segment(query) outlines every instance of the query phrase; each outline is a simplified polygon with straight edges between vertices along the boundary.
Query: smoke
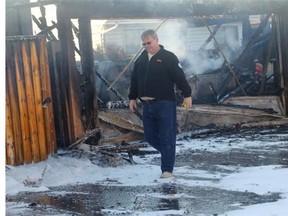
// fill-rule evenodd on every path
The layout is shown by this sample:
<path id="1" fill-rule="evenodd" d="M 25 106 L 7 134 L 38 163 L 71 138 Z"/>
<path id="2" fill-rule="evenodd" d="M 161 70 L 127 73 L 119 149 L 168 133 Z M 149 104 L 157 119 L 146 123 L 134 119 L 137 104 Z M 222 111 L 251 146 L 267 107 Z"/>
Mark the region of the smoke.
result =
<path id="1" fill-rule="evenodd" d="M 224 59 L 222 57 L 221 58 L 217 52 L 217 57 L 207 57 L 207 55 L 201 52 L 194 52 L 196 53 L 192 53 L 186 56 L 186 59 L 184 60 L 183 61 L 184 66 L 183 66 L 185 74 L 188 76 L 203 74 L 217 69 L 220 68 L 223 63 Z"/>
<path id="2" fill-rule="evenodd" d="M 177 55 L 179 59 L 185 58 L 186 54 L 186 44 L 187 36 L 186 38 L 187 32 L 187 23 L 185 20 L 181 19 L 170 19 L 165 22 L 162 27 L 158 30 L 157 35 L 158 33 L 159 43 L 161 44 L 168 50 L 173 52 Z"/>
<path id="3" fill-rule="evenodd" d="M 239 31 L 238 26 L 234 24 L 225 26 L 220 28 L 215 36 L 218 45 L 217 47 L 213 38 L 204 49 L 200 50 L 200 47 L 204 44 L 210 33 L 206 26 L 197 27 L 183 19 L 171 19 L 166 21 L 158 31 L 159 43 L 164 46 L 164 48 L 176 54 L 180 61 L 187 76 L 197 75 L 209 72 L 217 69 L 221 67 L 224 61 L 224 59 L 220 52 L 219 48 L 229 63 L 233 62 L 237 57 L 241 39 L 238 32 Z M 213 30 L 214 27 L 209 27 Z"/>

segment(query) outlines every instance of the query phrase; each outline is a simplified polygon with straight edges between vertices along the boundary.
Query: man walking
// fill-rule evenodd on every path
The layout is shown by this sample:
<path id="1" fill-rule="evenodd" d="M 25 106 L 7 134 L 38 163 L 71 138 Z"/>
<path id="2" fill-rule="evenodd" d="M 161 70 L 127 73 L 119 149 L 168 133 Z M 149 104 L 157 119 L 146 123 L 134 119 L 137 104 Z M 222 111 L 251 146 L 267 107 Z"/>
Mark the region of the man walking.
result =
<path id="1" fill-rule="evenodd" d="M 130 110 L 134 112 L 137 108 L 136 101 L 138 97 L 143 103 L 143 116 L 144 136 L 146 141 L 153 147 L 161 153 L 161 178 L 168 178 L 173 176 L 173 170 L 175 161 L 176 143 L 176 107 L 175 84 L 180 89 L 184 98 L 183 103 L 187 109 L 192 108 L 191 88 L 187 81 L 178 59 L 174 53 L 164 49 L 164 47 L 158 43 L 158 36 L 154 30 L 145 30 L 141 36 L 142 44 L 145 49 L 138 58 L 135 63 L 131 79 L 129 98 L 130 102 Z"/>

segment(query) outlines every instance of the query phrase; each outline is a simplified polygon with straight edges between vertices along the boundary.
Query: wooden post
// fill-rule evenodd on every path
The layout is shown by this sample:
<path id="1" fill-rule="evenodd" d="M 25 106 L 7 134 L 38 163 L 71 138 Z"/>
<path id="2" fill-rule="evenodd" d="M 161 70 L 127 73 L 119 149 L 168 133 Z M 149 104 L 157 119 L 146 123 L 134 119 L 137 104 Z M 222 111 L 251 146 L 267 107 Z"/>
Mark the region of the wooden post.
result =
<path id="1" fill-rule="evenodd" d="M 13 125 L 11 113 L 11 104 L 10 104 L 8 88 L 6 86 L 6 163 L 8 164 L 15 165 L 16 163 L 16 158 L 15 145 L 15 141 L 13 131 Z"/>
<path id="2" fill-rule="evenodd" d="M 19 104 L 17 92 L 16 75 L 15 71 L 15 67 L 12 67 L 12 65 L 15 65 L 14 60 L 14 56 L 12 50 L 13 50 L 12 43 L 13 42 L 10 41 L 6 42 L 6 88 L 8 88 L 8 95 L 11 108 L 11 115 L 13 128 L 13 132 L 15 145 L 15 163 L 16 165 L 23 164 L 23 150 L 22 139 L 21 128 L 19 112 L 20 114 L 19 105 Z"/>
<path id="3" fill-rule="evenodd" d="M 69 137 L 71 143 L 81 137 L 85 134 L 80 112 L 79 101 L 79 91 L 80 93 L 79 85 L 80 75 L 76 68 L 75 58 L 73 37 L 72 32 L 71 20 L 65 16 L 65 6 L 60 3 L 57 6 L 58 35 L 61 45 L 63 60 L 63 70 L 66 73 L 63 78 L 60 82 L 62 82 L 64 86 L 66 94 L 65 100 L 67 99 L 66 107 L 67 121 L 67 127 L 69 127 Z"/>
<path id="4" fill-rule="evenodd" d="M 69 141 L 68 128 L 65 124 L 66 121 L 64 117 L 65 115 L 64 100 L 61 98 L 65 98 L 63 93 L 64 93 L 63 89 L 65 89 L 62 82 L 60 82 L 62 74 L 63 74 L 60 68 L 61 68 L 62 62 L 62 58 L 60 46 L 60 42 L 58 41 L 54 41 L 52 42 L 48 42 L 47 45 L 47 49 L 49 60 L 49 67 L 51 83 L 51 89 L 53 97 L 53 110 L 55 126 L 56 136 L 56 142 L 58 147 L 64 147 L 69 145 Z"/>
<path id="5" fill-rule="evenodd" d="M 21 53 L 20 47 L 21 48 L 20 42 L 15 42 L 13 43 L 14 55 L 15 69 L 16 73 L 17 87 L 19 106 L 19 111 L 21 118 L 20 117 L 21 131 L 22 136 L 23 154 L 23 162 L 26 163 L 31 163 L 32 159 L 31 146 L 31 140 L 29 128 L 28 110 L 27 105 L 27 101 L 25 89 L 25 84 L 24 86 L 25 81 L 23 71 L 22 65 L 20 65 L 20 58 L 19 54 Z"/>
<path id="6" fill-rule="evenodd" d="M 39 67 L 38 56 L 36 48 L 36 41 L 31 39 L 30 44 L 31 65 L 32 72 L 34 92 L 35 102 L 36 115 L 38 132 L 39 144 L 40 159 L 43 160 L 47 159 L 47 147 L 45 129 L 45 123 L 42 104 L 41 84 Z"/>
<path id="7" fill-rule="evenodd" d="M 38 131 L 37 124 L 36 115 L 35 104 L 34 95 L 33 84 L 31 74 L 30 56 L 28 54 L 27 48 L 28 44 L 28 40 L 24 40 L 21 44 L 22 52 L 23 67 L 24 71 L 25 85 L 28 113 L 28 118 L 30 133 L 31 143 L 32 157 L 32 161 L 35 162 L 40 162 L 39 147 Z"/>
<path id="8" fill-rule="evenodd" d="M 86 125 L 86 129 L 94 129 L 98 121 L 97 116 L 97 107 L 96 86 L 94 68 L 94 63 L 93 52 L 92 39 L 91 24 L 89 18 L 79 18 L 79 30 L 80 32 L 79 37 L 81 57 L 82 67 L 84 78 L 84 100 Z"/>
<path id="9" fill-rule="evenodd" d="M 46 44 L 45 38 L 43 36 L 39 41 L 39 46 L 38 50 L 41 52 L 39 52 L 40 74 L 41 78 L 42 94 L 42 100 L 44 100 L 50 98 L 50 101 L 53 102 L 50 79 L 48 60 Z M 47 148 L 47 152 L 50 153 L 54 153 L 56 150 L 56 138 L 54 120 L 54 116 L 52 103 L 50 103 L 45 107 L 44 111 L 45 127 L 46 134 Z"/>
<path id="10" fill-rule="evenodd" d="M 288 105 L 287 107 L 288 101 L 288 90 L 287 92 L 288 86 L 288 65 L 287 61 L 288 55 L 287 51 L 288 49 L 288 44 L 287 35 L 288 33 L 287 14 L 277 14 L 276 18 L 277 22 L 277 31 L 276 29 L 277 37 L 277 44 L 278 58 L 279 64 L 278 62 L 279 68 L 279 85 L 283 90 L 281 93 L 281 101 L 282 101 L 286 116 L 287 116 L 288 112 Z"/>
<path id="11" fill-rule="evenodd" d="M 264 57 L 264 62 L 262 75 L 262 79 L 260 85 L 259 91 L 259 95 L 261 95 L 263 94 L 265 85 L 267 72 L 269 64 L 269 60 L 270 60 L 271 53 L 273 49 L 276 37 L 275 36 L 275 16 L 273 15 L 271 15 L 272 21 L 272 28 L 269 36 L 269 40 L 267 46 L 265 50 L 266 51 Z"/>

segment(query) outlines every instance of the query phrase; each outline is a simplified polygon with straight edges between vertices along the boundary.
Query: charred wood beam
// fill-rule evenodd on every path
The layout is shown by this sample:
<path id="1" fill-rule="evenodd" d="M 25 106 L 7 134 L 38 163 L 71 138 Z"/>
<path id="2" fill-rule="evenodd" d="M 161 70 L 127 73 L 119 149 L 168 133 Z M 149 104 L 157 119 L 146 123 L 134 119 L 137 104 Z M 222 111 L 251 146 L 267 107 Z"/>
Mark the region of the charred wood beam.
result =
<path id="1" fill-rule="evenodd" d="M 109 82 L 97 71 L 95 70 L 97 77 L 99 77 L 104 84 L 108 87 L 110 86 Z M 110 89 L 119 99 L 124 101 L 125 99 L 115 88 L 111 87 L 110 87 L 109 91 Z"/>
<path id="2" fill-rule="evenodd" d="M 65 10 L 63 5 L 59 4 L 56 11 L 57 15 L 58 27 L 58 34 L 61 46 L 63 61 L 61 72 L 61 82 L 63 86 L 63 92 L 64 96 L 62 99 L 65 104 L 65 112 L 66 116 L 65 120 L 66 125 L 64 126 L 68 128 L 69 137 L 69 141 L 73 142 L 84 135 L 84 129 L 80 112 L 79 101 L 79 95 L 80 91 L 78 83 L 80 79 L 80 75 L 76 68 L 74 48 L 75 44 L 74 44 L 72 32 L 71 21 L 65 14 Z"/>
<path id="3" fill-rule="evenodd" d="M 281 99 L 286 115 L 288 114 L 288 105 L 287 107 L 288 101 L 288 62 L 285 60 L 288 59 L 288 52 L 287 54 L 288 46 L 288 37 L 287 39 L 288 31 L 288 27 L 287 20 L 288 16 L 287 13 L 282 13 L 284 14 L 278 15 L 276 16 L 277 30 L 277 44 L 278 58 L 279 64 L 278 62 L 279 76 L 279 85 L 282 90 L 281 97 Z"/>
<path id="4" fill-rule="evenodd" d="M 80 57 L 81 55 L 81 51 L 75 46 L 77 45 L 74 45 L 74 49 L 77 53 Z"/>
<path id="5" fill-rule="evenodd" d="M 232 77 L 230 73 L 229 73 L 227 77 L 226 76 L 222 82 L 221 88 L 218 92 L 219 96 L 218 100 L 219 102 L 219 98 L 224 96 L 225 92 L 226 91 L 228 86 L 231 81 Z M 227 71 L 223 70 L 226 68 L 224 68 L 225 64 L 223 64 L 220 70 L 221 70 L 221 73 L 225 73 Z"/>
<path id="6" fill-rule="evenodd" d="M 79 40 L 79 36 L 80 32 L 78 28 L 77 28 L 73 22 L 71 22 L 72 28 L 74 33 Z M 79 55 L 80 55 L 80 54 L 79 53 Z"/>
<path id="7" fill-rule="evenodd" d="M 270 33 L 270 36 L 269 41 L 267 46 L 266 51 L 264 62 L 262 75 L 262 79 L 260 84 L 259 95 L 263 94 L 265 84 L 266 80 L 266 76 L 269 63 L 270 58 L 274 43 L 276 37 L 275 36 L 275 18 L 273 14 L 272 17 L 272 29 Z"/>
<path id="8" fill-rule="evenodd" d="M 110 88 L 106 90 L 110 90 L 121 100 L 125 100 L 125 99 L 116 89 L 111 86 Z M 109 87 L 110 85 L 110 84 L 98 71 L 94 70 L 96 74 L 107 87 Z M 80 32 L 78 28 L 71 22 L 72 26 L 72 28 L 77 38 L 78 37 L 79 39 L 79 45 L 80 43 Z M 78 53 L 81 58 L 82 56 L 82 54 L 79 49 L 75 46 L 74 48 L 77 53 Z M 82 62 L 83 68 L 85 63 Z M 93 47 L 90 49 L 93 50 Z M 95 83 L 94 86 L 96 85 Z M 100 100 L 99 97 L 98 99 Z M 92 54 L 93 56 L 93 53 Z"/>
<path id="9" fill-rule="evenodd" d="M 145 148 L 149 146 L 148 143 L 131 144 L 127 143 L 125 142 L 126 145 L 108 145 L 104 145 L 98 148 L 100 151 L 115 152 L 119 153 L 120 152 L 130 151 L 135 150 L 141 148 Z"/>
<path id="10" fill-rule="evenodd" d="M 210 89 L 216 101 L 218 102 L 219 98 L 219 95 L 215 89 L 215 88 L 212 83 L 213 82 L 209 82 L 208 85 L 209 85 L 209 89 Z"/>
<path id="11" fill-rule="evenodd" d="M 107 139 L 104 135 L 103 139 L 101 136 L 101 145 L 105 145 L 105 146 L 109 144 L 118 143 L 129 142 L 137 140 L 143 140 L 143 134 L 141 134 L 137 132 L 131 131 L 132 132 L 127 132 L 124 134 L 114 137 L 107 137 Z"/>
<path id="12" fill-rule="evenodd" d="M 251 48 L 251 47 L 255 42 L 263 30 L 263 29 L 266 25 L 271 15 L 272 14 L 268 14 L 261 22 L 261 23 L 258 27 L 253 35 L 243 50 L 239 57 L 235 60 L 233 64 L 233 68 L 237 68 L 240 64 L 245 58 L 247 55 L 247 54 Z M 226 89 L 232 78 L 232 76 L 228 76 L 226 80 L 225 78 L 224 84 L 221 91 L 220 90 L 219 95 L 222 95 L 223 93 Z M 224 71 L 224 68 L 225 64 L 223 64 L 221 68 L 222 71 Z"/>
<path id="13" fill-rule="evenodd" d="M 93 47 L 92 42 L 92 35 L 90 19 L 86 18 L 81 18 L 78 20 L 79 24 L 79 32 L 80 32 L 79 36 L 80 48 L 82 68 L 84 77 L 84 95 L 85 119 L 86 129 L 91 129 L 95 127 L 98 123 L 97 118 L 97 110 L 96 87 L 94 71 Z"/>
<path id="14" fill-rule="evenodd" d="M 218 43 L 215 37 L 215 36 L 208 25 L 207 24 L 203 18 L 202 19 L 202 20 L 205 25 L 210 33 L 210 35 L 213 35 L 213 37 L 217 50 L 218 50 L 224 59 L 226 65 L 228 66 L 229 70 L 229 71 L 240 88 L 243 94 L 246 95 L 247 95 L 244 89 L 238 79 L 233 69 L 225 56 Z"/>
<path id="15" fill-rule="evenodd" d="M 95 128 L 95 129 L 87 131 L 86 134 L 77 140 L 69 146 L 69 149 L 72 149 L 81 144 L 86 142 L 89 138 L 94 137 L 96 137 L 96 141 L 95 141 L 96 143 L 94 144 L 98 144 L 98 140 L 99 141 L 101 136 L 101 132 L 100 128 Z"/>
<path id="16" fill-rule="evenodd" d="M 149 144 L 128 144 L 129 148 L 124 146 L 124 145 L 118 150 L 119 147 L 114 145 L 115 146 L 105 144 L 102 148 L 83 143 L 76 148 L 79 152 L 81 157 L 83 152 L 88 153 L 92 156 L 90 160 L 93 164 L 93 158 L 94 154 L 96 156 L 97 154 L 97 161 L 99 161 L 98 158 L 101 154 L 101 157 L 104 163 L 106 163 L 110 166 L 115 167 L 119 165 L 123 164 L 123 160 L 125 160 L 132 164 L 136 164 L 136 163 L 133 159 L 133 154 L 134 152 L 138 152 L 140 148 L 147 148 Z M 124 157 L 123 153 L 127 153 L 129 155 L 125 156 Z M 117 182 L 117 179 L 116 181 L 112 180 L 113 182 Z M 74 151 L 73 155 L 75 153 L 75 149 Z"/>
<path id="17" fill-rule="evenodd" d="M 260 24 L 255 32 L 252 37 L 250 41 L 249 41 L 240 55 L 234 62 L 234 67 L 237 67 L 243 60 L 251 48 L 251 47 L 255 42 L 263 30 L 267 23 L 271 15 L 272 14 L 267 14 L 269 15 L 266 15 L 265 19 L 262 20 L 261 24 Z"/>
<path id="18" fill-rule="evenodd" d="M 241 89 L 239 86 L 235 88 L 235 89 L 231 91 L 227 94 L 222 97 L 220 98 L 222 99 L 218 99 L 218 103 L 220 104 L 224 104 L 222 103 L 228 98 L 234 96 L 240 91 L 241 91 Z M 243 85 L 245 89 L 250 86 L 250 82 L 247 82 L 243 84 Z M 247 96 L 246 94 L 245 96 Z"/>
<path id="19" fill-rule="evenodd" d="M 33 15 L 32 14 L 32 19 L 34 22 L 42 32 L 43 28 L 44 29 L 40 21 Z M 49 41 L 51 41 L 51 37 L 49 36 L 48 32 L 45 31 L 44 33 Z"/>
<path id="20" fill-rule="evenodd" d="M 101 111 L 99 113 L 99 118 L 104 122 L 115 125 L 121 128 L 127 129 L 133 131 L 139 132 L 140 133 L 144 133 L 142 125 L 137 124 L 132 122 L 128 119 L 126 119 L 122 117 L 121 118 L 118 114 Z"/>
<path id="21" fill-rule="evenodd" d="M 100 151 L 100 150 L 112 152 L 118 152 L 129 151 L 145 147 L 149 147 L 147 143 L 132 144 L 126 142 L 129 142 L 138 139 L 143 138 L 143 134 L 140 134 L 133 131 L 130 132 L 121 136 L 120 136 L 105 140 L 104 141 L 105 144 L 100 145 L 100 141 L 102 143 L 101 129 L 99 128 L 95 128 L 95 129 L 88 131 L 85 135 L 75 142 L 69 146 L 69 149 L 74 149 L 80 146 L 81 145 L 89 145 L 89 149 L 93 148 L 94 151 Z M 120 144 L 116 144 L 117 143 L 122 143 Z M 92 140 L 94 141 L 89 141 Z"/>
<path id="22" fill-rule="evenodd" d="M 204 50 L 208 44 L 213 38 L 216 34 L 220 27 L 221 27 L 222 23 L 218 23 L 220 24 L 217 24 L 213 31 L 202 45 L 199 49 L 199 51 Z"/>
<path id="23" fill-rule="evenodd" d="M 40 26 L 38 23 L 36 23 L 41 30 L 44 31 L 42 30 L 47 29 L 48 25 L 47 27 L 46 13 L 46 9 L 42 4 L 40 7 L 41 17 L 39 17 L 40 22 Z M 55 36 L 54 35 L 51 30 L 49 31 L 47 31 L 47 36 L 48 34 L 50 38 L 51 37 L 52 40 L 57 40 Z M 34 18 L 33 16 L 33 20 L 36 21 Z"/>
<path id="24" fill-rule="evenodd" d="M 95 69 L 95 72 L 97 76 L 98 77 L 99 77 L 102 82 L 108 87 L 110 86 L 109 82 L 97 71 Z M 125 100 L 125 99 L 115 88 L 111 87 L 110 87 L 109 91 L 110 90 L 121 100 Z M 81 55 L 81 53 L 79 49 L 75 46 L 74 48 L 75 50 L 79 55 L 80 57 Z M 99 98 L 97 99 L 101 101 Z"/>
<path id="25" fill-rule="evenodd" d="M 43 29 L 38 33 L 37 34 L 37 35 L 41 35 L 45 34 L 46 35 L 53 32 L 51 32 L 51 31 L 56 28 L 57 28 L 57 23 L 53 23 L 53 25 L 52 26 L 48 26 L 44 29 Z M 53 38 L 53 40 L 57 40 L 55 36 L 53 34 L 51 35 Z"/>
<path id="26" fill-rule="evenodd" d="M 41 31 L 36 35 L 42 35 L 44 33 L 49 41 L 53 40 L 57 40 L 57 39 L 54 35 L 51 30 L 55 28 L 56 27 L 58 27 L 54 24 L 50 27 L 47 26 L 46 21 L 43 21 L 46 19 L 40 19 L 42 20 L 41 22 L 33 15 L 32 14 L 32 18 L 35 23 Z"/>
<path id="27" fill-rule="evenodd" d="M 105 103 L 103 102 L 99 104 L 98 105 L 99 110 L 102 111 L 108 109 L 118 109 L 129 108 L 129 100 L 122 100 L 118 101 L 109 101 Z M 136 99 L 137 107 L 142 107 L 142 105 L 143 105 L 141 101 L 137 99 L 137 101 Z M 139 116 L 138 116 L 139 118 L 141 117 Z M 139 113 L 138 110 L 137 112 Z M 140 114 L 135 114 L 138 115 Z"/>
<path id="28" fill-rule="evenodd" d="M 49 60 L 49 66 L 51 82 L 51 87 L 53 99 L 53 104 L 54 116 L 56 136 L 58 147 L 60 146 L 63 147 L 68 146 L 69 142 L 68 130 L 64 122 L 65 122 L 64 118 L 65 114 L 64 100 L 61 99 L 64 98 L 63 89 L 64 87 L 62 82 L 61 81 L 62 74 L 61 69 L 63 55 L 61 53 L 60 42 L 58 41 L 55 41 L 47 43 L 47 48 Z"/>

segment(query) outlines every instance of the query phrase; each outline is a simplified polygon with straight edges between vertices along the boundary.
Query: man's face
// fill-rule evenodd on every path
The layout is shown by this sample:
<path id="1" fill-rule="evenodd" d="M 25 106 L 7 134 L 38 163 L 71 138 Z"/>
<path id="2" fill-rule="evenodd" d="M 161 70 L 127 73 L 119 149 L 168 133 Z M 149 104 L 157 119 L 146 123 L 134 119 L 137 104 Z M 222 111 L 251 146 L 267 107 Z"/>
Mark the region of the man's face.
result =
<path id="1" fill-rule="evenodd" d="M 159 49 L 158 38 L 154 38 L 150 36 L 147 37 L 142 40 L 142 44 L 143 46 L 147 51 L 148 52 L 151 54 L 155 54 Z"/>

